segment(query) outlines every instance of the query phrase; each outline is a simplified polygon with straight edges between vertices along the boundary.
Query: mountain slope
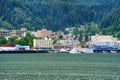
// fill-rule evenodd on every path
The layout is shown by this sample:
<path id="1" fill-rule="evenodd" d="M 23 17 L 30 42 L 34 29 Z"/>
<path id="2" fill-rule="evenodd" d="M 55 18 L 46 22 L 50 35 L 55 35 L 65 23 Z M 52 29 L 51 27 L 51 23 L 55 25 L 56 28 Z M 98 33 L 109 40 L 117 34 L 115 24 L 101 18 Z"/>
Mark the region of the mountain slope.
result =
<path id="1" fill-rule="evenodd" d="M 34 17 L 33 11 L 32 13 L 31 11 L 26 4 L 19 0 L 1 0 L 0 3 L 0 22 L 1 22 L 0 24 L 1 28 L 14 29 L 18 29 L 22 27 L 25 27 L 30 29 L 33 30 L 38 27 L 41 27 L 42 23 L 42 20 L 40 18 Z"/>
<path id="2" fill-rule="evenodd" d="M 116 25 L 117 27 L 120 17 L 119 9 L 120 5 L 120 1 L 118 0 L 79 0 L 0 0 L 0 28 L 13 29 L 18 29 L 22 27 L 26 27 L 31 30 L 35 30 L 43 28 L 47 28 L 52 30 L 55 31 L 66 28 L 66 27 L 70 27 L 74 26 L 79 27 L 79 25 L 93 22 L 99 24 L 99 25 L 102 29 L 107 28 L 112 25 Z M 118 15 L 117 17 L 115 16 Z M 113 19 L 110 18 L 112 17 Z M 113 21 L 111 21 L 112 19 Z M 112 22 L 114 21 L 114 23 Z"/>

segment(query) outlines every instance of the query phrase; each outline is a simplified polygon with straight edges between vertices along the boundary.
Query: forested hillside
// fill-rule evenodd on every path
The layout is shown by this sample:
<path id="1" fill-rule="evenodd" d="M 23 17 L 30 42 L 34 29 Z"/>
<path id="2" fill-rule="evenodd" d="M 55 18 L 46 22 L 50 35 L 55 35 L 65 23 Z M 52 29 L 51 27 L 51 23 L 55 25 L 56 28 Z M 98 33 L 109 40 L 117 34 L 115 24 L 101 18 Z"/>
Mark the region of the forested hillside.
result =
<path id="1" fill-rule="evenodd" d="M 0 28 L 14 29 L 18 29 L 22 27 L 27 27 L 27 28 L 32 30 L 37 29 L 40 27 L 42 27 L 42 23 L 43 23 L 41 19 L 39 17 L 35 17 L 35 16 L 29 7 L 29 6 L 30 5 L 26 4 L 20 0 L 0 0 L 0 26 L 1 26 Z"/>
<path id="2" fill-rule="evenodd" d="M 47 28 L 52 30 L 55 31 L 66 28 L 67 27 L 71 27 L 75 26 L 77 27 L 82 24 L 83 25 L 93 22 L 99 25 L 100 31 L 105 34 L 116 34 L 116 31 L 118 36 L 118 32 L 120 29 L 120 24 L 119 26 L 120 20 L 120 1 L 118 0 L 88 0 L 90 1 L 86 0 L 0 0 L 0 28 L 13 29 L 18 29 L 22 27 L 26 27 L 31 30 L 35 30 L 43 28 Z"/>

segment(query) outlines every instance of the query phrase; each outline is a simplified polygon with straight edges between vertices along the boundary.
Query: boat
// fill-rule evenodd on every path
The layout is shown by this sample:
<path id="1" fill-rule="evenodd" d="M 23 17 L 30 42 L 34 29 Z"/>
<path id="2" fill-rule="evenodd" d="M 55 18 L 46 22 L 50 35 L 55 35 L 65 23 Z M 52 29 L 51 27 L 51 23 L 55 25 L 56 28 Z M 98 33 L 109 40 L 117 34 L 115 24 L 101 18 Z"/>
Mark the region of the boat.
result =
<path id="1" fill-rule="evenodd" d="M 81 52 L 78 48 L 74 48 L 70 50 L 69 53 L 72 54 L 80 54 Z"/>
<path id="2" fill-rule="evenodd" d="M 93 53 L 94 52 L 92 48 L 82 48 L 81 51 L 83 53 Z"/>
<path id="3" fill-rule="evenodd" d="M 64 48 L 62 48 L 58 51 L 61 53 L 69 53 L 69 50 Z"/>

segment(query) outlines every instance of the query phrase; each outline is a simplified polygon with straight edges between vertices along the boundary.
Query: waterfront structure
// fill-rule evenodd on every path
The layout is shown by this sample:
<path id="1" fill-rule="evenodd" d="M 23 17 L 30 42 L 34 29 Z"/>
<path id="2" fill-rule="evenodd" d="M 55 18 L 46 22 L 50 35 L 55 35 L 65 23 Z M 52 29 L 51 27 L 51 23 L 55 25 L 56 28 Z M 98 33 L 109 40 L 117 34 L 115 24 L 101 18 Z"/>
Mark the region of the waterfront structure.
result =
<path id="1" fill-rule="evenodd" d="M 113 41 L 114 42 L 117 42 L 117 38 L 112 37 L 114 36 L 108 35 L 94 35 L 96 36 L 91 36 L 91 44 L 93 45 L 97 44 L 101 44 L 102 46 L 102 43 L 110 45 L 109 44 L 109 43 L 107 42 L 112 42 L 110 43 L 111 45 Z"/>
<path id="2" fill-rule="evenodd" d="M 36 35 L 36 37 L 42 38 L 46 38 L 46 37 L 50 38 L 52 34 L 52 31 L 45 29 L 41 29 L 43 30 L 37 30 Z"/>
<path id="3" fill-rule="evenodd" d="M 19 50 L 30 50 L 30 46 L 18 46 L 20 45 L 16 46 L 16 49 Z"/>
<path id="4" fill-rule="evenodd" d="M 41 49 L 45 48 L 48 49 L 52 49 L 53 47 L 53 40 L 49 39 L 44 39 L 46 40 L 40 39 L 34 39 L 33 42 L 33 47 L 36 49 Z"/>
<path id="5" fill-rule="evenodd" d="M 112 37 L 114 36 L 108 35 L 95 35 L 97 36 L 92 36 L 91 39 L 91 47 L 90 45 L 91 49 L 94 49 L 94 52 L 119 52 L 119 47 L 117 42 L 117 38 Z"/>
<path id="6" fill-rule="evenodd" d="M 5 51 L 13 51 L 17 50 L 16 47 L 0 47 L 0 52 Z"/>

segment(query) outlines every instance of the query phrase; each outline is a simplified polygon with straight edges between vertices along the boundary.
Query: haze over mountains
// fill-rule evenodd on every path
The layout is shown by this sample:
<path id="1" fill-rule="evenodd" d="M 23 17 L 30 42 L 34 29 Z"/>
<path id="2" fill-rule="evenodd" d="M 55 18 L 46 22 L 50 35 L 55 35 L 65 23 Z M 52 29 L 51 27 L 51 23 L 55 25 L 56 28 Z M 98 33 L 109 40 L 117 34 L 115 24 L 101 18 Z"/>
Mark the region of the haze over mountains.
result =
<path id="1" fill-rule="evenodd" d="M 71 27 L 76 26 L 74 27 L 79 27 L 79 25 L 85 25 L 91 23 L 93 23 L 98 24 L 100 29 L 101 29 L 102 33 L 107 34 L 106 31 L 110 32 L 108 33 L 110 34 L 114 34 L 120 30 L 120 1 L 118 0 L 0 0 L 0 28 L 11 29 L 18 29 L 22 27 L 26 27 L 31 30 L 35 30 L 43 28 L 52 29 L 50 30 L 57 31 L 63 29 L 67 27 Z M 112 29 L 112 33 L 111 31 Z"/>

